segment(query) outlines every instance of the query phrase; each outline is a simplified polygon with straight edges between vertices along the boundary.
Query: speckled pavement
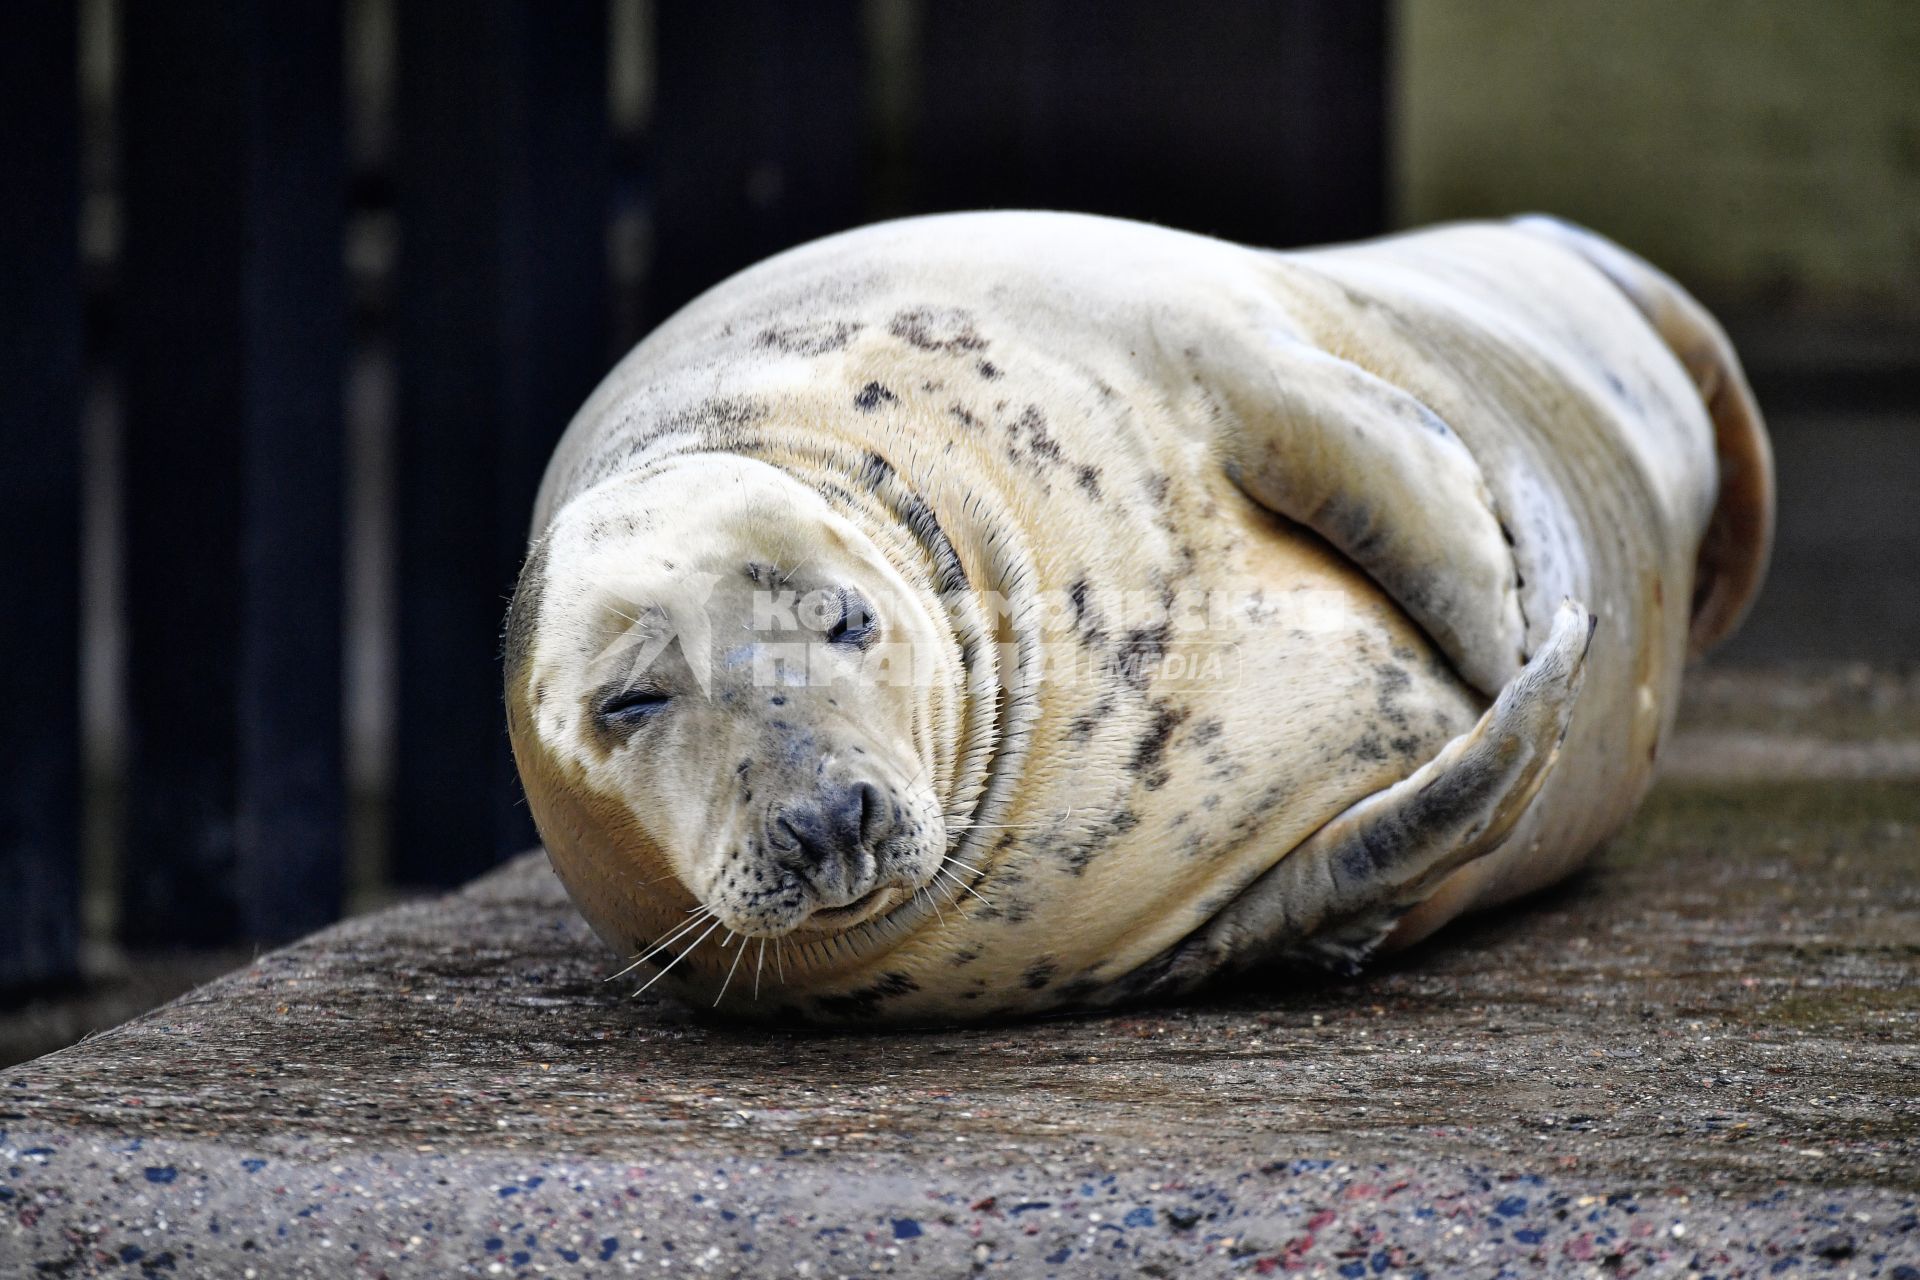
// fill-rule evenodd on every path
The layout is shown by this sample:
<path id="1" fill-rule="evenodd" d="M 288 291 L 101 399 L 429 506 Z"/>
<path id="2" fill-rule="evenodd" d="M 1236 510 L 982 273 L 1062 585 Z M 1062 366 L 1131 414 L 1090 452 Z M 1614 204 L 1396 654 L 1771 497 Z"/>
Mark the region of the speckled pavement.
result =
<path id="1" fill-rule="evenodd" d="M 1673 742 L 1674 773 L 1592 874 L 1520 909 L 1467 925 L 1354 981 L 1268 980 L 1203 1005 L 980 1029 L 866 1036 L 732 1029 L 599 980 L 613 970 L 535 854 L 450 897 L 353 921 L 278 953 L 129 1025 L 0 1075 L 0 1276 L 902 1275 L 1149 1276 L 1833 1275 L 1920 1280 L 1920 783 L 1901 763 L 1910 726 L 1846 710 L 1847 698 L 1883 705 L 1873 681 L 1801 715 L 1734 681 L 1704 689 L 1725 704 L 1709 726 Z M 1821 754 L 1856 730 L 1894 754 Z"/>

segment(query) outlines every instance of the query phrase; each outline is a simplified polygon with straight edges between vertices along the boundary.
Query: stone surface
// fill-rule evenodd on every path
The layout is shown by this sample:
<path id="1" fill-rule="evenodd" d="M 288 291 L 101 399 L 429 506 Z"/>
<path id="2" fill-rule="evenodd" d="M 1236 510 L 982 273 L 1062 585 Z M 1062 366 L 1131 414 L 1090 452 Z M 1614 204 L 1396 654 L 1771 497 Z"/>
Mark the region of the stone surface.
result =
<path id="1" fill-rule="evenodd" d="M 442 901 L 414 904 L 339 926 L 74 1048 L 0 1074 L 0 1274 L 256 1276 L 633 1275 L 1096 1275 L 1821 1274 L 1920 1278 L 1920 784 L 1898 761 L 1920 735 L 1913 678 L 1872 672 L 1782 687 L 1777 677 L 1713 676 L 1697 685 L 1690 727 L 1669 745 L 1673 774 L 1591 873 L 1537 901 L 1457 929 L 1352 981 L 1274 976 L 1201 1005 L 999 1027 L 862 1035 L 736 1029 L 601 980 L 613 970 L 535 854 Z M 1846 763 L 1861 743 L 1887 749 L 1858 769 Z"/>

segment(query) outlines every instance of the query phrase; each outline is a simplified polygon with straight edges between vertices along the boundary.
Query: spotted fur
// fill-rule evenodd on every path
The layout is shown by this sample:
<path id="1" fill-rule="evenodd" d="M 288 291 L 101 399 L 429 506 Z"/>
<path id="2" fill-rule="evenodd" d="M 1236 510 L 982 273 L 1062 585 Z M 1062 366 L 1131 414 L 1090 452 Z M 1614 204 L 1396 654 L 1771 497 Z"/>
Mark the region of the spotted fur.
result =
<path id="1" fill-rule="evenodd" d="M 1004 1015 L 1183 991 L 1222 971 L 1277 959 L 1342 965 L 1561 876 L 1627 817 L 1644 789 L 1673 706 L 1693 618 L 1669 605 L 1710 584 L 1710 630 L 1723 634 L 1760 577 L 1771 499 L 1763 434 L 1725 339 L 1676 285 L 1603 241 L 1559 224 L 1471 224 L 1348 247 L 1280 255 L 1123 221 L 1009 212 L 904 220 L 823 240 L 748 270 L 670 319 L 612 372 L 569 427 L 545 478 L 505 644 L 509 727 L 528 797 L 556 869 L 601 937 L 679 994 L 742 1013 L 885 1023 Z M 755 601 L 788 588 L 871 610 L 875 627 L 824 645 L 827 682 L 766 680 Z M 865 778 L 885 838 L 828 884 L 794 881 L 781 815 Z M 895 641 L 925 661 L 925 682 L 883 682 Z M 1230 606 L 1188 627 L 1192 598 Z"/>

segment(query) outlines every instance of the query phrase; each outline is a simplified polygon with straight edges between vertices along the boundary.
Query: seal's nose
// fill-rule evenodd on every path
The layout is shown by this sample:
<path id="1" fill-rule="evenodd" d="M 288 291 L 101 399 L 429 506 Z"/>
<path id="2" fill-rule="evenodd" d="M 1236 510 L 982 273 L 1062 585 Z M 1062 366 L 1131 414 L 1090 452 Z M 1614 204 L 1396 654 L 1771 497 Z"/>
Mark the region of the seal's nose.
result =
<path id="1" fill-rule="evenodd" d="M 819 892 L 850 890 L 863 862 L 869 858 L 891 829 L 891 808 L 881 790 L 870 783 L 857 781 L 825 787 L 808 800 L 784 808 L 776 824 L 794 856 L 789 861 Z"/>

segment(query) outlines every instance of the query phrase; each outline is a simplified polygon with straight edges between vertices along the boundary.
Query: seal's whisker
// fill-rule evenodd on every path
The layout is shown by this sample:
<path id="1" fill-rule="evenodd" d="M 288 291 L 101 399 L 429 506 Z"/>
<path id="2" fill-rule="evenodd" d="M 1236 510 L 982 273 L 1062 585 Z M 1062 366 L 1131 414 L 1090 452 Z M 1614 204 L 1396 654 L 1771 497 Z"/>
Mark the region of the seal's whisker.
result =
<path id="1" fill-rule="evenodd" d="M 989 907 L 992 905 L 990 901 L 979 893 L 970 885 L 951 872 L 942 867 L 938 873 L 946 876 L 963 890 Z"/>
<path id="2" fill-rule="evenodd" d="M 757 1002 L 760 989 L 761 977 L 764 967 L 767 939 L 763 935 L 760 939 L 754 975 L 753 1001 Z"/>
<path id="3" fill-rule="evenodd" d="M 717 1008 L 723 999 L 734 975 L 746 950 L 744 942 L 736 952 L 735 960 L 729 969 L 720 991 L 716 997 L 713 1006 Z M 732 941 L 736 936 L 730 929 L 728 942 Z M 728 943 L 724 942 L 721 947 L 725 947 Z"/>
<path id="4" fill-rule="evenodd" d="M 721 923 L 716 917 L 710 925 L 690 945 L 637 990 L 633 993 L 634 999 L 643 994 L 696 949 Z"/>
<path id="5" fill-rule="evenodd" d="M 941 886 L 947 897 L 948 905 L 952 905 L 962 920 L 971 921 L 971 916 L 968 911 L 962 891 L 965 887 L 952 877 L 948 877 L 952 884 L 945 884 Z"/>
<path id="6" fill-rule="evenodd" d="M 964 892 L 988 907 L 992 906 L 991 900 L 980 894 L 971 886 L 966 884 L 955 877 L 956 882 Z"/>
<path id="7" fill-rule="evenodd" d="M 614 981 L 626 975 L 644 963 L 644 958 L 633 960 L 623 968 L 600 980 L 602 984 Z"/>
<path id="8" fill-rule="evenodd" d="M 778 938 L 775 944 L 777 973 L 782 985 L 786 981 L 784 973 L 784 938 Z"/>
<path id="9" fill-rule="evenodd" d="M 635 967 L 655 957 L 665 950 L 669 949 L 673 944 L 692 930 L 704 923 L 708 917 L 702 916 L 687 922 L 673 931 L 656 943 L 629 968 Z"/>
<path id="10" fill-rule="evenodd" d="M 649 956 L 656 954 L 661 947 L 668 945 L 689 929 L 701 922 L 696 919 L 677 928 L 657 943 L 649 944 L 636 953 L 632 963 L 601 981 L 610 982 L 630 972 L 644 963 Z"/>
<path id="11" fill-rule="evenodd" d="M 663 954 L 667 952 L 691 930 L 687 930 L 666 938 L 623 970 L 622 975 L 650 962 L 655 961 Z M 696 926 L 705 921 L 695 922 Z"/>
<path id="12" fill-rule="evenodd" d="M 944 916 L 937 898 L 928 887 L 923 886 L 916 893 L 916 897 L 920 893 L 926 893 L 930 905 L 943 927 L 945 923 Z"/>

